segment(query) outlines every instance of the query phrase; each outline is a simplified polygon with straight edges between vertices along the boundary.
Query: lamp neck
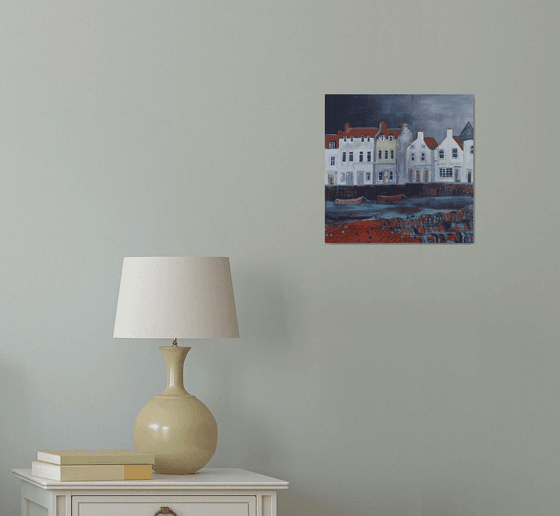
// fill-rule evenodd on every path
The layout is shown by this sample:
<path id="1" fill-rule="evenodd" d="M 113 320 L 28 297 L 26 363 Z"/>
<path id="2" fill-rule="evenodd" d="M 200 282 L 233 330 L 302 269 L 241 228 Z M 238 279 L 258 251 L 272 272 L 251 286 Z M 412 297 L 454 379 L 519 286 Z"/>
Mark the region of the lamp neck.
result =
<path id="1" fill-rule="evenodd" d="M 181 395 L 186 393 L 188 394 L 184 387 L 183 380 L 183 375 L 184 363 L 187 355 L 191 348 L 189 347 L 180 347 L 175 345 L 173 346 L 164 346 L 160 347 L 166 361 L 167 367 L 167 386 L 162 395 Z"/>

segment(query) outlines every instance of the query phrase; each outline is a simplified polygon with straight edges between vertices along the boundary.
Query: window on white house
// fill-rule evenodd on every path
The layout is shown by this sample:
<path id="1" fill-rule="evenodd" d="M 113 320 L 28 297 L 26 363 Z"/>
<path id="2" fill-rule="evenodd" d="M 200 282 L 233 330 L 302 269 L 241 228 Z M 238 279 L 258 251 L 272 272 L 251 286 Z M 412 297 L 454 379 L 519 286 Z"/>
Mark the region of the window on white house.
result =
<path id="1" fill-rule="evenodd" d="M 458 149 L 454 148 L 452 150 L 452 156 L 453 158 L 457 158 L 458 156 Z"/>
<path id="2" fill-rule="evenodd" d="M 389 141 L 392 142 L 394 138 L 393 135 L 390 135 L 389 137 Z"/>
<path id="3" fill-rule="evenodd" d="M 415 159 L 415 154 L 413 151 L 411 154 L 411 161 L 414 161 Z"/>
<path id="4" fill-rule="evenodd" d="M 353 160 L 353 152 L 349 152 L 349 162 L 352 162 Z"/>
<path id="5" fill-rule="evenodd" d="M 425 154 L 423 151 L 421 154 L 421 161 L 425 161 Z"/>
<path id="6" fill-rule="evenodd" d="M 363 153 L 364 152 L 360 151 L 359 156 L 359 162 L 363 162 Z"/>
<path id="7" fill-rule="evenodd" d="M 470 153 L 473 154 L 474 152 L 474 145 L 471 145 L 470 149 Z"/>
<path id="8" fill-rule="evenodd" d="M 369 181 L 371 180 L 371 174 L 372 173 L 368 172 L 366 174 L 366 180 Z"/>
<path id="9" fill-rule="evenodd" d="M 388 152 L 386 149 L 385 154 L 385 159 L 388 159 Z"/>
<path id="10" fill-rule="evenodd" d="M 439 157 L 440 159 L 444 159 L 445 155 L 445 154 L 444 150 L 439 150 Z"/>
<path id="11" fill-rule="evenodd" d="M 352 143 L 354 139 L 353 136 L 351 136 L 350 140 Z"/>
<path id="12" fill-rule="evenodd" d="M 394 150 L 392 150 L 390 151 L 391 155 L 391 159 L 394 159 Z"/>
<path id="13" fill-rule="evenodd" d="M 381 159 L 382 157 L 382 152 L 380 149 L 378 152 L 378 159 Z"/>
<path id="14" fill-rule="evenodd" d="M 440 178 L 449 178 L 453 177 L 453 169 L 451 168 L 440 168 L 439 170 L 439 174 Z"/>
<path id="15" fill-rule="evenodd" d="M 361 141 L 364 142 L 364 135 L 361 136 Z"/>
<path id="16" fill-rule="evenodd" d="M 372 155 L 371 151 L 368 151 L 367 154 L 367 161 L 370 162 L 371 162 L 371 159 Z"/>
<path id="17" fill-rule="evenodd" d="M 331 165 L 335 165 L 335 156 L 331 156 Z"/>
<path id="18" fill-rule="evenodd" d="M 367 141 L 370 142 L 370 137 L 368 134 Z"/>
<path id="19" fill-rule="evenodd" d="M 346 152 L 343 152 L 342 155 L 342 161 L 345 162 L 346 162 Z"/>
<path id="20" fill-rule="evenodd" d="M 336 148 L 336 143 L 333 141 L 331 141 L 329 145 L 329 148 L 333 149 Z"/>
<path id="21" fill-rule="evenodd" d="M 383 180 L 383 172 L 379 172 L 378 176 L 378 180 L 381 181 Z"/>
<path id="22" fill-rule="evenodd" d="M 344 141 L 346 142 L 347 141 L 347 137 L 345 135 L 344 137 Z"/>
<path id="23" fill-rule="evenodd" d="M 390 171 L 389 174 L 389 180 L 391 180 L 392 182 L 393 178 L 393 171 Z"/>
<path id="24" fill-rule="evenodd" d="M 381 140 L 379 141 L 384 141 L 385 138 L 384 135 L 381 135 L 379 139 Z"/>

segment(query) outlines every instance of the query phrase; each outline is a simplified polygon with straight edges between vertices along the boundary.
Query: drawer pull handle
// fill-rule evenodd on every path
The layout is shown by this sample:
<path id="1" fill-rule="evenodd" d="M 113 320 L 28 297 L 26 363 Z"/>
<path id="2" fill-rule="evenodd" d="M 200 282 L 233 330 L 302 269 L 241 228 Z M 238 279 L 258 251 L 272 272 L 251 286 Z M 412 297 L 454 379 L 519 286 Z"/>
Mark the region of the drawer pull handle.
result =
<path id="1" fill-rule="evenodd" d="M 177 516 L 175 512 L 173 511 L 168 507 L 161 507 L 161 509 L 153 516 L 157 516 L 161 514 L 169 514 L 173 516 Z"/>

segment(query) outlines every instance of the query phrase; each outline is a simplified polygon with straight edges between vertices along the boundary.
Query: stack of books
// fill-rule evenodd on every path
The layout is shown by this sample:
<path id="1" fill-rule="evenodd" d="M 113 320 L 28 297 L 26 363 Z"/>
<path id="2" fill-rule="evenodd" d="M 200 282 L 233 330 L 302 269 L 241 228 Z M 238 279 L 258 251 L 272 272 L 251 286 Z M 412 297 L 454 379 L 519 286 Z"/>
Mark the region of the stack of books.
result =
<path id="1" fill-rule="evenodd" d="M 152 454 L 129 450 L 67 450 L 65 451 L 37 451 L 37 461 L 32 461 L 32 476 L 61 481 L 149 480 L 152 476 L 152 467 L 156 457 Z"/>

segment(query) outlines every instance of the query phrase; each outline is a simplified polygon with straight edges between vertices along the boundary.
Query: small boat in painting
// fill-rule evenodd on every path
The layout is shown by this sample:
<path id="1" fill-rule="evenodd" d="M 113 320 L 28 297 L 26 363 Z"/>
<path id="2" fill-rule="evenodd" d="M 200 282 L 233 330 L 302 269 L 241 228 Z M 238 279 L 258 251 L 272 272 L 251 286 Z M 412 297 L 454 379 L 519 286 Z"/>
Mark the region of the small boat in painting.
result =
<path id="1" fill-rule="evenodd" d="M 377 200 L 380 201 L 396 201 L 401 200 L 402 196 L 402 194 L 398 194 L 400 195 L 386 196 L 377 196 Z"/>
<path id="2" fill-rule="evenodd" d="M 355 199 L 337 199 L 335 200 L 336 204 L 359 204 L 362 202 L 364 198 L 362 197 Z"/>

